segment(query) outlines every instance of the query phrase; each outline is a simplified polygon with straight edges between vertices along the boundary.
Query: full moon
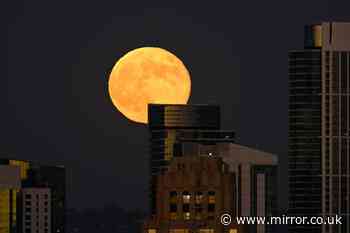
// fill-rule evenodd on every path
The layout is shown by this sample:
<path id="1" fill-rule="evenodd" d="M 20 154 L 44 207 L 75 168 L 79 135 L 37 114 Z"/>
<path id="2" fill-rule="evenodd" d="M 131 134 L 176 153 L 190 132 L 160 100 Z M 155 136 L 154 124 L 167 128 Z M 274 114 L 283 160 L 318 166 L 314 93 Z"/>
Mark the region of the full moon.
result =
<path id="1" fill-rule="evenodd" d="M 148 119 L 147 108 L 149 103 L 158 104 L 186 104 L 189 98 L 191 90 L 191 81 L 189 73 L 182 61 L 173 54 L 166 50 L 161 48 L 151 47 L 144 47 L 130 51 L 120 58 L 114 66 L 110 74 L 108 85 L 110 97 L 114 105 L 124 116 L 133 121 L 140 123 L 147 123 Z"/>

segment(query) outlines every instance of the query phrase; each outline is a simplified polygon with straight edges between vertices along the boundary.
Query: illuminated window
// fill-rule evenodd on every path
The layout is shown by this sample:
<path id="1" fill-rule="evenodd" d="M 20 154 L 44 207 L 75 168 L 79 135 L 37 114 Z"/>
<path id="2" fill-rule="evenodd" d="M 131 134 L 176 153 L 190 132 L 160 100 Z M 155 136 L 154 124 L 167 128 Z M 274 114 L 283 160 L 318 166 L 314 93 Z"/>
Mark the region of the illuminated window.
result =
<path id="1" fill-rule="evenodd" d="M 186 204 L 190 203 L 191 196 L 189 192 L 185 191 L 184 193 L 183 191 L 183 203 L 187 203 Z"/>
<path id="2" fill-rule="evenodd" d="M 210 204 L 214 204 L 216 202 L 215 197 L 215 192 L 213 191 L 209 191 L 208 194 L 208 203 Z"/>
<path id="3" fill-rule="evenodd" d="M 170 215 L 170 220 L 176 220 L 177 218 L 177 213 L 175 212 L 171 212 Z"/>
<path id="4" fill-rule="evenodd" d="M 184 212 L 184 220 L 190 220 L 190 212 Z"/>
<path id="5" fill-rule="evenodd" d="M 171 229 L 170 228 L 169 233 L 189 233 L 189 230 L 187 229 Z"/>
<path id="6" fill-rule="evenodd" d="M 177 218 L 177 192 L 175 191 L 171 191 L 170 194 L 170 203 L 169 210 L 170 220 L 176 220 Z"/>
<path id="7" fill-rule="evenodd" d="M 199 233 L 214 233 L 214 229 L 201 229 L 200 228 Z"/>
<path id="8" fill-rule="evenodd" d="M 150 229 L 149 228 L 148 233 L 157 233 L 157 230 L 155 229 Z"/>
<path id="9" fill-rule="evenodd" d="M 229 233 L 238 233 L 237 229 L 230 229 Z"/>

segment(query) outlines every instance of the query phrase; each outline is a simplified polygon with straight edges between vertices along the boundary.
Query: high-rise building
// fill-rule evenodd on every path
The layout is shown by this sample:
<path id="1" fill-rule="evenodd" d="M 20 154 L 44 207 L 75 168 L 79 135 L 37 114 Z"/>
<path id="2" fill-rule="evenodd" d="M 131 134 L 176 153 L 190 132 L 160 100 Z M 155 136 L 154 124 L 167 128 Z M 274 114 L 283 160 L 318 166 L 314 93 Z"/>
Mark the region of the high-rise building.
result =
<path id="1" fill-rule="evenodd" d="M 21 225 L 20 232 L 23 233 L 51 233 L 51 212 L 52 214 L 51 207 L 51 197 L 49 188 L 23 188 L 20 193 L 20 200 L 21 204 L 20 205 L 22 210 L 19 221 L 21 221 Z"/>
<path id="2" fill-rule="evenodd" d="M 289 182 L 290 195 L 289 200 L 289 215 L 294 216 L 333 216 L 337 214 L 343 216 L 343 225 L 290 225 L 290 233 L 327 233 L 350 233 L 350 157 L 349 152 L 350 122 L 350 102 L 349 98 L 350 92 L 350 23 L 338 23 L 328 22 L 317 25 L 305 26 L 305 32 L 304 49 L 289 51 Z"/>
<path id="3" fill-rule="evenodd" d="M 6 165 L 18 167 L 20 170 L 21 184 L 22 188 L 50 188 L 50 204 L 51 212 L 50 216 L 51 218 L 50 222 L 51 227 L 50 232 L 55 233 L 65 233 L 65 191 L 66 187 L 65 172 L 65 168 L 62 166 L 47 166 L 42 165 L 32 162 L 19 160 L 7 159 L 0 159 L 0 165 Z"/>
<path id="4" fill-rule="evenodd" d="M 236 225 L 232 222 L 229 226 L 224 226 L 220 221 L 221 215 L 225 213 L 232 213 L 234 208 L 235 198 L 233 191 L 235 179 L 233 173 L 229 172 L 228 166 L 223 162 L 221 158 L 212 157 L 190 156 L 173 158 L 167 171 L 162 172 L 157 175 L 158 188 L 157 191 L 157 214 L 145 222 L 144 229 L 144 233 L 188 233 L 192 232 L 205 233 L 243 233 L 243 227 Z"/>
<path id="5" fill-rule="evenodd" d="M 228 165 L 229 171 L 234 174 L 233 190 L 235 198 L 233 213 L 236 216 L 276 216 L 278 209 L 278 181 L 277 177 L 278 164 L 278 160 L 277 156 L 272 154 L 234 143 L 220 142 L 211 145 L 200 143 L 182 142 L 182 156 L 186 157 L 193 155 L 212 158 L 222 158 L 224 162 Z M 249 232 L 254 233 L 272 233 L 276 232 L 276 226 L 272 225 L 262 225 L 251 225 Z"/>
<path id="6" fill-rule="evenodd" d="M 28 180 L 27 184 L 26 182 L 27 187 L 46 187 L 50 189 L 51 203 L 51 233 L 64 233 L 65 231 L 66 217 L 65 219 L 66 181 L 66 169 L 62 166 L 51 166 L 35 165 L 33 164 L 32 168 L 29 172 L 30 176 L 33 177 L 33 181 Z"/>
<path id="7" fill-rule="evenodd" d="M 174 145 L 179 134 L 179 130 L 220 130 L 220 110 L 219 106 L 215 105 L 166 105 L 150 104 L 148 107 L 148 118 L 150 134 L 150 171 L 151 175 L 150 186 L 150 208 L 152 213 L 155 214 L 156 210 L 156 176 L 161 171 L 167 168 L 171 159 L 174 157 Z M 201 135 L 205 135 L 203 132 Z M 195 135 L 191 135 L 192 138 Z"/>
<path id="8" fill-rule="evenodd" d="M 17 219 L 17 212 L 18 208 L 17 203 L 17 195 L 21 187 L 20 170 L 18 167 L 8 166 L 4 165 L 0 165 L 0 233 L 17 233 L 18 226 Z"/>

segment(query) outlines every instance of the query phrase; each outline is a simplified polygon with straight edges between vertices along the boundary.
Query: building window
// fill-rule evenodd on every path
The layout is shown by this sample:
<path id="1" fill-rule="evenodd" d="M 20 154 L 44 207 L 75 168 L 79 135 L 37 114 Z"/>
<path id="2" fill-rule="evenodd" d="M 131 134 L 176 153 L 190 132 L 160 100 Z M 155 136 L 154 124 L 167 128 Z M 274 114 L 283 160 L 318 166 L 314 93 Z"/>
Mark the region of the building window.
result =
<path id="1" fill-rule="evenodd" d="M 215 204 L 216 200 L 215 199 L 215 192 L 213 191 L 209 191 L 208 194 L 208 203 L 211 204 Z"/>
<path id="2" fill-rule="evenodd" d="M 203 193 L 201 192 L 196 192 L 195 199 L 195 204 L 201 204 L 203 199 Z"/>
<path id="3" fill-rule="evenodd" d="M 148 233 L 157 233 L 157 230 L 155 229 L 148 229 Z"/>
<path id="4" fill-rule="evenodd" d="M 190 212 L 184 212 L 183 216 L 184 214 L 184 220 L 190 220 Z"/>
<path id="5" fill-rule="evenodd" d="M 169 233 L 189 233 L 189 230 L 187 229 L 171 229 L 170 228 Z"/>
<path id="6" fill-rule="evenodd" d="M 238 233 L 237 229 L 230 229 L 229 233 Z"/>
<path id="7" fill-rule="evenodd" d="M 215 212 L 215 204 L 208 204 L 208 212 Z"/>
<path id="8" fill-rule="evenodd" d="M 170 210 L 170 220 L 176 220 L 177 218 L 177 205 L 176 203 L 174 204 L 170 204 L 169 208 Z"/>
<path id="9" fill-rule="evenodd" d="M 177 192 L 175 191 L 171 191 L 169 195 L 171 197 L 169 199 L 170 203 L 177 203 Z"/>
<path id="10" fill-rule="evenodd" d="M 177 220 L 177 213 L 175 212 L 170 212 L 170 217 L 169 215 L 170 219 L 171 220 Z"/>
<path id="11" fill-rule="evenodd" d="M 26 194 L 25 197 L 25 199 L 31 199 L 31 194 Z"/>
<path id="12" fill-rule="evenodd" d="M 214 233 L 214 229 L 201 229 L 200 228 L 199 233 Z"/>
<path id="13" fill-rule="evenodd" d="M 170 210 L 170 212 L 177 212 L 177 205 L 175 204 L 170 204 L 169 208 Z"/>
<path id="14" fill-rule="evenodd" d="M 183 207 L 183 212 L 190 212 L 190 208 L 189 204 L 184 204 Z"/>
<path id="15" fill-rule="evenodd" d="M 202 218 L 202 213 L 200 212 L 196 212 L 195 215 L 195 219 L 197 220 L 201 220 Z"/>
<path id="16" fill-rule="evenodd" d="M 189 192 L 185 191 L 184 193 L 183 191 L 183 203 L 189 204 L 190 202 L 191 196 Z"/>

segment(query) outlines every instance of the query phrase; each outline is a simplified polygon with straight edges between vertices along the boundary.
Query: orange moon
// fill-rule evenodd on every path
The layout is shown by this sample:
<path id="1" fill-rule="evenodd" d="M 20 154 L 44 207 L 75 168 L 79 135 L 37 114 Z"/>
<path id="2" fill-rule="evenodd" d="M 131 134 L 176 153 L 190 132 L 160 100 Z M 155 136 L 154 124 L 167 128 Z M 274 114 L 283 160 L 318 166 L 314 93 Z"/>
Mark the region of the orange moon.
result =
<path id="1" fill-rule="evenodd" d="M 191 79 L 188 71 L 182 61 L 173 54 L 164 49 L 155 47 L 144 47 L 130 51 L 118 60 L 111 71 L 108 84 L 109 92 L 110 97 L 114 105 L 124 116 L 133 121 L 140 123 L 148 123 L 148 116 L 147 109 L 149 103 L 160 104 L 186 104 L 189 98 L 191 90 Z"/>

